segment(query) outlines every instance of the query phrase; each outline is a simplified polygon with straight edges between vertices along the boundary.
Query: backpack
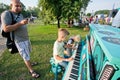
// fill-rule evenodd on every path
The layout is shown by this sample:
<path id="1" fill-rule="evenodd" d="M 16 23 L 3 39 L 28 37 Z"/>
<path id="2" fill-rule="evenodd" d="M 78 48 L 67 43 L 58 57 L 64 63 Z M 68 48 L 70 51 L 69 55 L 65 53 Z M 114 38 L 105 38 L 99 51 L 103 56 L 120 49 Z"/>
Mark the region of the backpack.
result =
<path id="1" fill-rule="evenodd" d="M 7 48 L 11 54 L 18 53 L 18 50 L 15 44 L 14 39 L 14 31 L 10 32 L 4 32 L 4 31 L 3 29 L 1 34 L 3 38 L 4 37 L 7 38 L 6 45 Z M 12 18 L 12 23 L 10 24 L 15 24 L 16 22 L 14 19 L 13 15 L 11 11 L 9 11 L 10 14 Z M 17 19 L 17 18 L 16 17 L 16 19 Z"/>

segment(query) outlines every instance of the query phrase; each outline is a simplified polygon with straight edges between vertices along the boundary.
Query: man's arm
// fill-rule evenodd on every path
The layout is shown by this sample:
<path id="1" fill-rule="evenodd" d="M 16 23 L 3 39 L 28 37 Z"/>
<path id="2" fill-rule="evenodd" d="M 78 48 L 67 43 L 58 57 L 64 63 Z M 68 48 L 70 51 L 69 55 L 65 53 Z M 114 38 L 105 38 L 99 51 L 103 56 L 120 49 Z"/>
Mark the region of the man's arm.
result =
<path id="1" fill-rule="evenodd" d="M 12 25 L 7 25 L 3 26 L 4 33 L 5 32 L 10 32 L 15 30 L 23 25 L 24 25 L 28 23 L 28 20 L 24 19 L 26 20 L 23 20 L 19 22 Z"/>
<path id="2" fill-rule="evenodd" d="M 27 24 L 28 22 L 28 20 L 27 19 L 23 20 L 21 20 L 21 21 L 16 23 L 12 25 L 11 26 L 12 20 L 12 16 L 11 16 L 9 11 L 6 11 L 2 13 L 1 16 L 2 28 L 4 31 L 5 32 L 10 32 L 15 30 L 21 26 Z"/>

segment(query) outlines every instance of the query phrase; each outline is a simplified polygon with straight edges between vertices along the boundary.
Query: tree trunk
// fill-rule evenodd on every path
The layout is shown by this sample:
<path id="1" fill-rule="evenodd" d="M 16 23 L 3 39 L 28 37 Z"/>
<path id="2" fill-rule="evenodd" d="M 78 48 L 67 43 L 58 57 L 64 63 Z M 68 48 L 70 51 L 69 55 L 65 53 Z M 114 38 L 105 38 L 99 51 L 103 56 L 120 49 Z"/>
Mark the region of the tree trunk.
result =
<path id="1" fill-rule="evenodd" d="M 60 19 L 58 19 L 58 24 L 57 25 L 59 29 L 60 27 Z"/>
<path id="2" fill-rule="evenodd" d="M 58 23 L 57 21 L 57 27 L 60 28 L 60 19 L 58 15 L 57 19 Z"/>

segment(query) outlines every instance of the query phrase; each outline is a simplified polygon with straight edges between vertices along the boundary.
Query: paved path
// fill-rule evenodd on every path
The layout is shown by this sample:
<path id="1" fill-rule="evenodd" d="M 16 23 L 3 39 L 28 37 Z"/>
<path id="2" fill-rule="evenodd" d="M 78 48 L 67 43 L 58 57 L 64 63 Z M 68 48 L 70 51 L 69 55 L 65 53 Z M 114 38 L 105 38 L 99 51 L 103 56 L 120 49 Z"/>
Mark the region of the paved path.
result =
<path id="1" fill-rule="evenodd" d="M 1 31 L 0 33 L 0 56 L 1 56 L 3 52 L 6 48 L 5 44 L 6 40 L 6 39 L 1 36 Z M 0 30 L 1 30 L 1 29 L 0 28 Z"/>

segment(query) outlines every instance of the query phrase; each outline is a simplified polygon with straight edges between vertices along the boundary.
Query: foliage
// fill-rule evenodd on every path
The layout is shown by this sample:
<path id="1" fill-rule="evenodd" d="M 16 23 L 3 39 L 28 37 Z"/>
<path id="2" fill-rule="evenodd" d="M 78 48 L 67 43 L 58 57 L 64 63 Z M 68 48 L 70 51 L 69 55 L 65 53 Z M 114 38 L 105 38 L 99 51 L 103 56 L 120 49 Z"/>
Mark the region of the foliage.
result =
<path id="1" fill-rule="evenodd" d="M 24 4 L 22 2 L 22 10 L 23 8 L 22 13 L 24 17 L 30 17 L 31 15 L 37 17 L 38 17 L 39 11 L 40 11 L 39 8 L 35 7 L 31 8 L 33 7 L 29 7 L 27 10 Z"/>
<path id="2" fill-rule="evenodd" d="M 91 14 L 92 13 L 87 13 L 87 17 L 88 15 L 90 18 Z"/>
<path id="3" fill-rule="evenodd" d="M 9 6 L 3 3 L 0 3 L 0 15 L 3 11 L 8 10 L 11 8 Z"/>
<path id="4" fill-rule="evenodd" d="M 79 14 L 80 11 L 83 6 L 84 10 L 86 8 L 88 3 L 90 0 L 81 0 L 83 1 L 79 0 L 39 0 L 39 4 L 38 4 L 41 9 L 41 17 L 42 15 L 44 19 L 45 18 L 54 17 L 51 19 L 56 19 L 58 22 L 58 27 L 59 29 L 60 25 L 59 23 L 62 18 L 66 19 L 67 17 L 67 19 L 70 18 L 74 18 L 72 17 L 77 18 L 78 18 Z M 48 18 L 47 20 L 49 20 Z"/>
<path id="5" fill-rule="evenodd" d="M 40 13 L 44 16 L 42 17 L 45 18 L 53 17 L 58 20 L 58 27 L 60 27 L 59 20 L 60 22 L 62 12 L 62 8 L 63 4 L 62 5 L 63 1 L 61 0 L 39 0 L 39 7 L 43 8 L 42 9 L 42 13 Z M 48 18 L 47 20 L 49 20 Z"/>
<path id="6" fill-rule="evenodd" d="M 22 3 L 22 13 L 24 17 L 30 17 L 31 15 L 31 14 L 36 17 L 38 17 L 40 9 L 35 7 L 33 8 L 29 8 L 31 9 L 26 10 L 26 6 Z M 0 3 L 0 15 L 3 11 L 8 10 L 10 9 L 10 6 L 3 3 Z"/>
<path id="7" fill-rule="evenodd" d="M 95 14 L 109 14 L 110 12 L 110 10 L 98 10 L 100 11 L 96 11 Z"/>
<path id="8" fill-rule="evenodd" d="M 29 16 L 31 16 L 31 15 L 36 17 L 40 17 L 37 15 L 39 15 L 40 9 L 38 7 L 34 7 L 32 8 L 30 7 L 25 11 L 29 13 Z"/>

